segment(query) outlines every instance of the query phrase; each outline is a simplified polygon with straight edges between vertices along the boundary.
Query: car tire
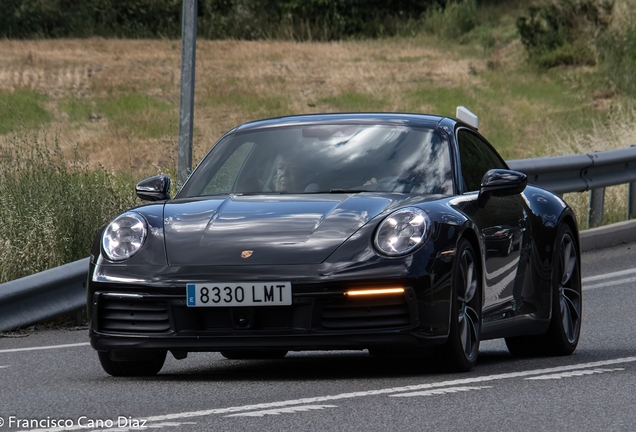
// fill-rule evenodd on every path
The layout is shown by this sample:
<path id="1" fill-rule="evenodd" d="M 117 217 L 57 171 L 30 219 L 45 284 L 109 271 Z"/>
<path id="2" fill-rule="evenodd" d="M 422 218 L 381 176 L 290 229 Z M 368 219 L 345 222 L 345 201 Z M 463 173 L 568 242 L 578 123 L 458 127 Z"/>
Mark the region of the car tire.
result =
<path id="1" fill-rule="evenodd" d="M 165 361 L 167 352 L 163 351 L 158 352 L 153 356 L 145 356 L 139 359 L 113 360 L 109 351 L 98 351 L 99 360 L 105 372 L 115 377 L 124 376 L 128 377 L 135 376 L 155 376 L 161 369 Z"/>
<path id="2" fill-rule="evenodd" d="M 557 239 L 553 262 L 552 287 L 552 306 L 550 326 L 547 333 L 539 335 L 511 337 L 504 339 L 511 354 L 521 357 L 544 356 L 561 356 L 571 354 L 576 348 L 580 337 L 582 302 L 580 259 L 579 249 L 571 228 L 567 224 L 563 224 L 558 231 Z"/>
<path id="3" fill-rule="evenodd" d="M 221 351 L 220 354 L 227 359 L 234 360 L 266 359 L 281 359 L 285 357 L 288 352 L 287 350 L 233 350 L 229 351 Z"/>
<path id="4" fill-rule="evenodd" d="M 471 244 L 465 239 L 461 239 L 458 244 L 452 271 L 451 319 L 448 339 L 444 347 L 444 358 L 451 369 L 458 372 L 466 372 L 471 370 L 475 365 L 478 355 L 480 340 L 482 310 L 482 290 L 481 267 Z"/>

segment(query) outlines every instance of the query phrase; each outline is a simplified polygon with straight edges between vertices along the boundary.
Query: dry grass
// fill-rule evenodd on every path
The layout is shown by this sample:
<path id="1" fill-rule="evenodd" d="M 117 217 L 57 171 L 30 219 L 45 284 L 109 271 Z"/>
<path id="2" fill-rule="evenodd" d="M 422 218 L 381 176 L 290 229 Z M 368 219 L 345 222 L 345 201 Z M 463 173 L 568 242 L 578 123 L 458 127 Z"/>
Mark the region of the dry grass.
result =
<path id="1" fill-rule="evenodd" d="M 574 132 L 565 137 L 553 136 L 554 145 L 550 147 L 547 155 L 562 155 L 578 153 L 587 153 L 625 148 L 636 144 L 636 108 L 632 100 L 621 100 L 616 102 L 609 108 L 609 121 L 603 124 L 596 123 L 590 131 L 582 132 Z M 627 219 L 628 186 L 626 184 L 606 188 L 604 202 L 604 214 L 603 221 L 605 225 Z M 576 212 L 581 228 L 587 228 L 589 200 L 589 192 L 565 194 L 565 199 Z"/>
<path id="2" fill-rule="evenodd" d="M 545 155 L 561 155 L 577 153 L 585 153 L 618 149 L 627 147 L 636 144 L 636 103 L 630 99 L 617 98 L 612 102 L 608 102 L 608 121 L 601 123 L 594 123 L 590 130 L 580 131 L 573 131 L 566 136 L 554 135 L 550 137 L 554 144 Z"/>
<path id="3" fill-rule="evenodd" d="M 452 58 L 442 51 L 429 48 L 415 40 L 327 43 L 197 41 L 194 154 L 197 160 L 225 132 L 240 123 L 266 116 L 331 111 L 337 109 L 324 101 L 343 93 L 377 95 L 382 101 L 382 110 L 397 111 L 410 108 L 403 101 L 403 94 L 425 82 L 444 87 L 479 84 L 479 77 L 469 74 L 470 67 L 485 69 L 485 62 L 462 58 Z M 164 40 L 107 40 L 98 38 L 85 40 L 0 41 L 0 90 L 7 92 L 28 88 L 49 95 L 47 106 L 55 115 L 55 120 L 44 128 L 57 131 L 62 148 L 71 148 L 77 143 L 91 154 L 91 161 L 126 171 L 142 166 L 146 168 L 167 163 L 165 157 L 176 145 L 176 133 L 150 138 L 111 124 L 109 118 L 93 113 L 82 122 L 70 122 L 67 114 L 58 108 L 59 103 L 69 96 L 84 101 L 130 92 L 140 93 L 170 103 L 175 124 L 178 112 L 180 65 L 180 42 Z M 431 107 L 419 106 L 424 113 Z"/>

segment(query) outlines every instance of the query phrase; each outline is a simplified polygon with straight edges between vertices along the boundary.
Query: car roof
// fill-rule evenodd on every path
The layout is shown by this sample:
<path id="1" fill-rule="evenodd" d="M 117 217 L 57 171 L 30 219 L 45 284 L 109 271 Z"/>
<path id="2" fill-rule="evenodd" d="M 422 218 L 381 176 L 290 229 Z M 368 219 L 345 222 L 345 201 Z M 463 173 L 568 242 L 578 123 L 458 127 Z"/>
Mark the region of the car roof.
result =
<path id="1" fill-rule="evenodd" d="M 422 114 L 396 113 L 326 113 L 324 114 L 314 114 L 287 116 L 260 120 L 243 124 L 234 130 L 235 132 L 274 127 L 294 126 L 301 125 L 336 124 L 340 123 L 345 124 L 376 124 L 397 125 L 415 127 L 435 128 L 445 117 L 441 116 Z"/>

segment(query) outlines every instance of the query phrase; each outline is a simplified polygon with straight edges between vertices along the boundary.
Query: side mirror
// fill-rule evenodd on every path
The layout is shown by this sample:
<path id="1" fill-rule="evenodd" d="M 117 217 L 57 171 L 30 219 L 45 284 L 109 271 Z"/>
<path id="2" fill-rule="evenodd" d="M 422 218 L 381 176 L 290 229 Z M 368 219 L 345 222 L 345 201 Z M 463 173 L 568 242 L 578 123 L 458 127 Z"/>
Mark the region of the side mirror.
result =
<path id="1" fill-rule="evenodd" d="M 478 205 L 484 208 L 491 196 L 507 196 L 519 194 L 524 191 L 527 185 L 527 175 L 518 171 L 502 169 L 492 169 L 487 172 L 482 179 L 481 187 L 478 198 Z"/>
<path id="2" fill-rule="evenodd" d="M 164 175 L 157 175 L 140 181 L 136 186 L 136 193 L 139 198 L 146 201 L 152 201 L 165 200 L 170 198 L 170 180 L 168 176 Z"/>

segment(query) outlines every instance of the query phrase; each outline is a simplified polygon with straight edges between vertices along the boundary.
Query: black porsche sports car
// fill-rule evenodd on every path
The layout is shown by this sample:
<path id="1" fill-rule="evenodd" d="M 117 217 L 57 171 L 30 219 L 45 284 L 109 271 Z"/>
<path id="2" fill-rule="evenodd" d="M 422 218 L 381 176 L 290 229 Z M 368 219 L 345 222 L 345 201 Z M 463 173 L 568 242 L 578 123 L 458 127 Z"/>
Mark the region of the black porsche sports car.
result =
<path id="1" fill-rule="evenodd" d="M 211 149 L 172 200 L 167 176 L 155 176 L 138 183 L 137 196 L 151 202 L 119 215 L 98 233 L 92 250 L 88 284 L 91 341 L 105 371 L 112 375 L 150 375 L 159 372 L 169 350 L 179 360 L 196 351 L 217 351 L 229 359 L 283 358 L 289 350 L 368 349 L 372 355 L 433 353 L 461 372 L 473 368 L 482 339 L 504 338 L 512 355 L 566 355 L 576 350 L 581 322 L 580 248 L 575 213 L 560 197 L 546 190 L 528 185 L 526 175 L 511 169 L 476 129 L 457 119 L 430 115 L 365 113 L 292 116 L 246 123 L 228 132 Z"/>

